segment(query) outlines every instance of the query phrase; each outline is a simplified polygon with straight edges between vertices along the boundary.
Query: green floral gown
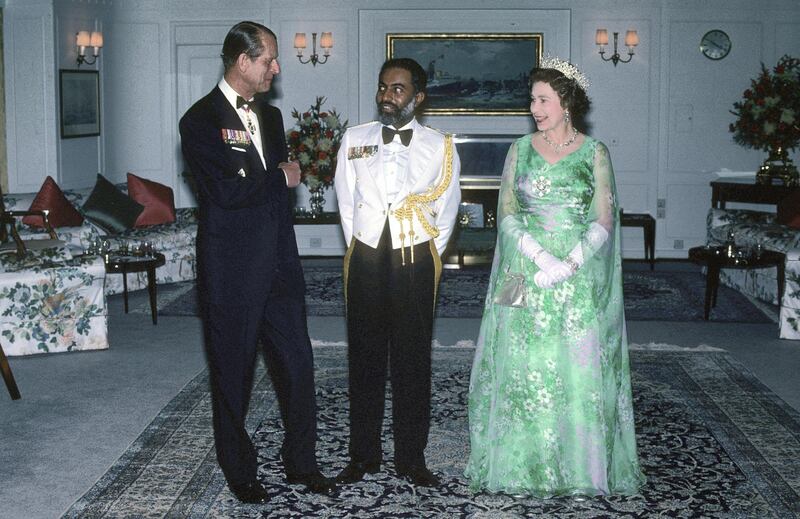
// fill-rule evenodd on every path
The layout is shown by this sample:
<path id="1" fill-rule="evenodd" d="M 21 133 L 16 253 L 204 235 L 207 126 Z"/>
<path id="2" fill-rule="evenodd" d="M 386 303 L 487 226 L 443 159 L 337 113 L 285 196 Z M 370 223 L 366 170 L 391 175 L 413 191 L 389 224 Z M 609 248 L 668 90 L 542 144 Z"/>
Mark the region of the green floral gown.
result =
<path id="1" fill-rule="evenodd" d="M 499 237 L 470 381 L 469 400 L 470 455 L 465 473 L 472 489 L 546 497 L 575 494 L 593 495 L 636 494 L 646 480 L 639 467 L 635 438 L 626 332 L 623 310 L 618 211 L 612 166 L 606 146 L 587 136 L 580 148 L 551 166 L 531 146 L 531 134 L 512 143 L 504 168 L 498 211 Z M 547 251 L 562 259 L 580 242 L 585 262 L 573 276 L 549 289 L 540 289 L 532 282 L 538 267 L 517 250 L 518 238 L 528 231 Z M 527 282 L 527 306 L 523 308 L 502 307 L 492 301 L 507 272 L 524 272 Z M 609 238 L 595 250 L 584 234 L 593 221 L 608 229 Z"/>

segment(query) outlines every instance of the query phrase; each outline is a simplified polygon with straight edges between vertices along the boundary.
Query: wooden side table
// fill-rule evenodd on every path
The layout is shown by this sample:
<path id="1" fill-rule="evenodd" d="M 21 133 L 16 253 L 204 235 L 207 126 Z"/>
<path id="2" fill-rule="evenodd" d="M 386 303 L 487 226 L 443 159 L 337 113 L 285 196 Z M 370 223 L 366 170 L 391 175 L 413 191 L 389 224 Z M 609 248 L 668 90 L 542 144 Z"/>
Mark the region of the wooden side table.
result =
<path id="1" fill-rule="evenodd" d="M 655 257 L 654 259 L 656 221 L 649 213 L 627 213 L 621 210 L 620 213 L 620 225 L 623 227 L 640 227 L 643 229 L 644 241 L 644 251 L 645 259 L 650 261 L 650 269 L 654 270 Z"/>
<path id="2" fill-rule="evenodd" d="M 707 267 L 707 275 L 704 311 L 704 319 L 709 320 L 710 311 L 716 304 L 719 281 L 720 269 L 726 268 L 751 269 L 777 267 L 778 300 L 780 305 L 783 295 L 785 276 L 785 254 L 769 250 L 763 250 L 760 255 L 752 254 L 729 257 L 725 246 L 700 246 L 689 249 L 689 259 L 693 262 Z"/>
<path id="3" fill-rule="evenodd" d="M 712 189 L 712 208 L 726 209 L 726 202 L 739 202 L 759 204 L 772 204 L 776 205 L 782 200 L 797 191 L 800 191 L 800 187 L 792 187 L 781 185 L 757 184 L 750 181 L 726 181 L 719 180 L 710 182 Z"/>
<path id="4" fill-rule="evenodd" d="M 126 255 L 122 255 L 118 252 L 111 252 L 108 257 L 105 263 L 106 274 L 123 274 L 123 280 L 124 308 L 126 315 L 128 312 L 128 300 L 127 273 L 147 272 L 149 298 L 153 325 L 157 324 L 157 304 L 156 293 L 157 293 L 155 272 L 156 268 L 165 265 L 165 256 L 160 253 L 152 253 L 146 256 Z"/>

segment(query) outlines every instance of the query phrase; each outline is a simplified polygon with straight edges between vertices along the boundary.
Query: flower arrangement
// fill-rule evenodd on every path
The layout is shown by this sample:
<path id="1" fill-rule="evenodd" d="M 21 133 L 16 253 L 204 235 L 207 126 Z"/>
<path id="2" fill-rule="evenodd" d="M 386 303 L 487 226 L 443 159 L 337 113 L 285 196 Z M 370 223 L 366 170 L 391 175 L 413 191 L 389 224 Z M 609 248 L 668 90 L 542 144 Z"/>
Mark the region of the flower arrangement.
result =
<path id="1" fill-rule="evenodd" d="M 290 158 L 298 160 L 302 174 L 302 182 L 313 192 L 332 185 L 335 171 L 335 164 L 336 156 L 342 137 L 347 125 L 347 121 L 340 121 L 340 116 L 335 109 L 328 111 L 322 111 L 322 106 L 325 101 L 325 97 L 317 97 L 314 104 L 310 106 L 308 111 L 301 113 L 293 108 L 292 116 L 297 122 L 294 127 L 286 133 L 287 142 Z"/>
<path id="2" fill-rule="evenodd" d="M 786 55 L 780 59 L 775 67 L 770 72 L 762 62 L 760 75 L 751 81 L 751 86 L 743 94 L 743 100 L 735 103 L 733 114 L 737 116 L 736 122 L 731 124 L 729 128 L 735 142 L 747 147 L 768 151 L 780 148 L 787 150 L 793 149 L 800 141 L 800 60 Z"/>

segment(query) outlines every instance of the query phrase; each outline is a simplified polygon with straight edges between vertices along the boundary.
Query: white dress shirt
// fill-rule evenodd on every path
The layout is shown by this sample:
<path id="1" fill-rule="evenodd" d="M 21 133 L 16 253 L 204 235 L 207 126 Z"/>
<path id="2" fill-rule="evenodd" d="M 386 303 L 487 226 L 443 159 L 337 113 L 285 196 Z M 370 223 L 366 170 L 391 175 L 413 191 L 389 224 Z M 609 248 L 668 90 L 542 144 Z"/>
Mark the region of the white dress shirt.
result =
<path id="1" fill-rule="evenodd" d="M 399 135 L 396 134 L 391 142 L 383 146 L 383 164 L 384 178 L 388 203 L 393 204 L 397 195 L 404 185 L 408 175 L 409 151 L 410 146 L 402 145 Z M 397 130 L 403 130 L 411 128 L 412 124 L 411 121 Z"/>
<path id="2" fill-rule="evenodd" d="M 247 130 L 263 164 L 266 170 L 266 164 L 263 152 L 263 141 L 261 137 L 261 132 L 258 118 L 252 109 L 248 112 L 244 107 L 236 108 L 236 100 L 239 95 L 226 81 L 223 77 L 217 85 L 234 108 L 239 116 L 244 126 Z M 251 121 L 252 126 L 255 131 L 251 131 Z"/>

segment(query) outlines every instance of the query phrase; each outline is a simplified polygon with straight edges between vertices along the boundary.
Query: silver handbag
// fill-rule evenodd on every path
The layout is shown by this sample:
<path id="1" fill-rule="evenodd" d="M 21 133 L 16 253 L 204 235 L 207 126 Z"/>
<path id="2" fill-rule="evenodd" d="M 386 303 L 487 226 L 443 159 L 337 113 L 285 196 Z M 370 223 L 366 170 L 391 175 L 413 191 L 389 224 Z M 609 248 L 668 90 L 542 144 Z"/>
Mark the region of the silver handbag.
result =
<path id="1" fill-rule="evenodd" d="M 526 295 L 527 292 L 525 275 L 521 273 L 511 272 L 507 271 L 501 285 L 497 290 L 494 299 L 494 303 L 503 306 L 519 308 L 523 308 L 527 306 Z"/>

